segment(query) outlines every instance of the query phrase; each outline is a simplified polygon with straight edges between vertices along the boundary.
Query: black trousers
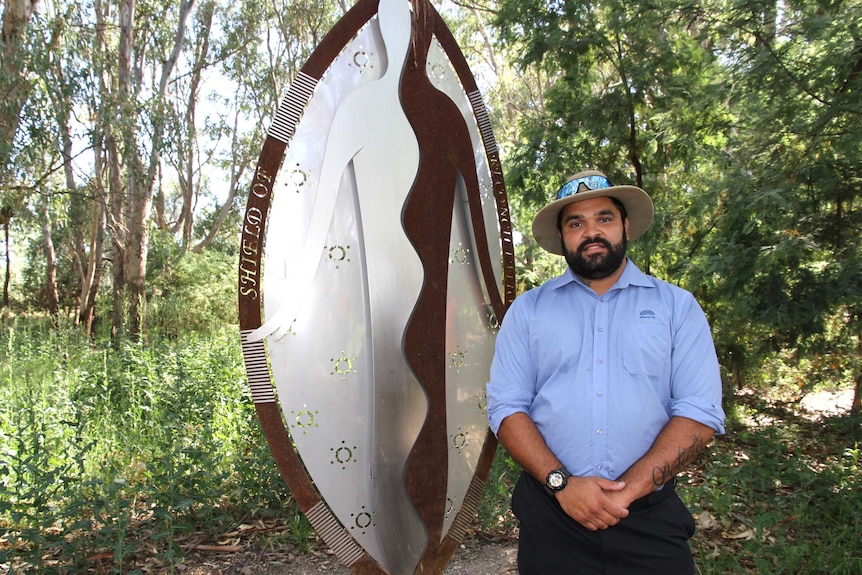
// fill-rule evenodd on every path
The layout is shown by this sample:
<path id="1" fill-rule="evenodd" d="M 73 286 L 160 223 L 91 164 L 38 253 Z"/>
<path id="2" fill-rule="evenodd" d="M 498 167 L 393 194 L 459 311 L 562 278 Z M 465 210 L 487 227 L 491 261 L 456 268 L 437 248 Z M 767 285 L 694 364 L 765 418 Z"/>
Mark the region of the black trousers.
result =
<path id="1" fill-rule="evenodd" d="M 605 530 L 590 531 L 565 514 L 556 499 L 545 491 L 542 485 L 526 473 L 522 473 L 512 495 L 512 509 L 520 525 L 518 567 L 520 575 L 694 575 L 694 565 L 688 542 L 695 530 L 694 520 L 670 483 L 662 489 L 634 502 L 629 509 L 630 514 L 616 525 Z"/>

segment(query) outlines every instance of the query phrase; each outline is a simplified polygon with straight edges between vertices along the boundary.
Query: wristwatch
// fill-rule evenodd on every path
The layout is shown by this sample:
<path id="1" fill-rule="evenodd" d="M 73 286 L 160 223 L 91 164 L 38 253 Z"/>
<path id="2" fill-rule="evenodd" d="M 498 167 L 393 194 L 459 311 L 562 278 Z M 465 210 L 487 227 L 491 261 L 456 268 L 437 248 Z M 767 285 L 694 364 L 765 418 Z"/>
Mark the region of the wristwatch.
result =
<path id="1" fill-rule="evenodd" d="M 547 475 L 545 483 L 545 489 L 549 494 L 553 495 L 562 490 L 566 487 L 568 478 L 572 475 L 564 467 L 552 471 Z"/>

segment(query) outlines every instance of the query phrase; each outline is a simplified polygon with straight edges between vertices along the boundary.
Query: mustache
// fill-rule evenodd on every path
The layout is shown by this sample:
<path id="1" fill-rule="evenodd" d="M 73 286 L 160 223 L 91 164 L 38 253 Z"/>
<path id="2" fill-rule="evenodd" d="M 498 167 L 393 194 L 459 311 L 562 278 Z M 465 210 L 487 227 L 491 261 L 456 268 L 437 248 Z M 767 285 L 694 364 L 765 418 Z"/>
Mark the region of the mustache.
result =
<path id="1" fill-rule="evenodd" d="M 609 250 L 613 251 L 613 247 L 610 242 L 603 238 L 598 237 L 596 238 L 587 238 L 578 246 L 577 251 L 581 252 L 590 244 L 600 244 L 604 246 Z"/>

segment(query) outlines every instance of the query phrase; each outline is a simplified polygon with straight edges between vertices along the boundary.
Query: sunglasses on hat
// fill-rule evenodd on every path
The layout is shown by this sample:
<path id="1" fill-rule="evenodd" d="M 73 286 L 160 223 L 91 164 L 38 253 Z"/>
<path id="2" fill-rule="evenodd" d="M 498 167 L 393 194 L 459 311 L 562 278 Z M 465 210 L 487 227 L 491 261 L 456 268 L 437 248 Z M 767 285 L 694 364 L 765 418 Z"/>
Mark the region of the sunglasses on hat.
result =
<path id="1" fill-rule="evenodd" d="M 568 181 L 568 182 L 561 187 L 557 193 L 557 200 L 574 195 L 578 193 L 580 185 L 583 184 L 589 191 L 600 189 L 613 187 L 611 183 L 606 177 L 599 175 L 590 175 Z"/>

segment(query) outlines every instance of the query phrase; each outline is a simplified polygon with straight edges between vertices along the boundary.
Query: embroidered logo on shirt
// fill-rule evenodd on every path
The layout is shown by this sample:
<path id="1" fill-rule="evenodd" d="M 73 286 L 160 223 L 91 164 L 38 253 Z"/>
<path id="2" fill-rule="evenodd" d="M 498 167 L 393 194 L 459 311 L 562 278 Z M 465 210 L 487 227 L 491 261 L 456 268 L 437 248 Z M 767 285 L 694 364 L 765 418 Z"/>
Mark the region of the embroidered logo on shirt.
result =
<path id="1" fill-rule="evenodd" d="M 656 313 L 651 310 L 646 309 L 648 310 L 642 310 L 639 315 L 639 319 L 643 319 L 654 320 L 656 319 Z"/>

